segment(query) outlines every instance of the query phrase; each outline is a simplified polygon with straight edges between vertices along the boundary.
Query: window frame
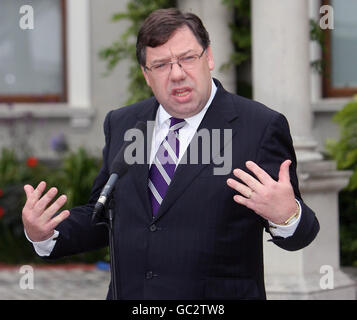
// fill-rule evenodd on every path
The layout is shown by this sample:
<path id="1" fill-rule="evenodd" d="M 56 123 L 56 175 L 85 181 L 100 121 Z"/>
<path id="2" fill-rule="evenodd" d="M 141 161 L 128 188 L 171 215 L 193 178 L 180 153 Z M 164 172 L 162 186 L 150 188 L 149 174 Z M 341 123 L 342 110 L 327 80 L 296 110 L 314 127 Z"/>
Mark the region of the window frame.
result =
<path id="1" fill-rule="evenodd" d="M 323 98 L 343 97 L 349 97 L 357 94 L 357 87 L 353 88 L 337 88 L 332 86 L 331 76 L 332 66 L 331 31 L 330 28 L 325 30 L 323 30 L 324 34 L 324 48 L 322 56 L 324 62 L 323 66 L 322 83 Z M 331 0 L 321 0 L 321 6 L 326 5 L 331 5 Z"/>
<path id="2" fill-rule="evenodd" d="M 62 68 L 63 80 L 62 78 L 63 92 L 56 94 L 42 94 L 44 95 L 36 94 L 26 94 L 4 95 L 0 95 L 0 103 L 4 103 L 8 104 L 15 103 L 52 103 L 50 102 L 58 103 L 62 103 L 67 102 L 67 98 L 68 93 L 67 86 L 67 38 L 66 34 L 67 30 L 66 25 L 66 0 L 60 0 L 61 16 L 61 24 L 62 22 L 61 31 L 62 35 L 61 39 L 62 43 L 62 50 L 63 63 Z"/>

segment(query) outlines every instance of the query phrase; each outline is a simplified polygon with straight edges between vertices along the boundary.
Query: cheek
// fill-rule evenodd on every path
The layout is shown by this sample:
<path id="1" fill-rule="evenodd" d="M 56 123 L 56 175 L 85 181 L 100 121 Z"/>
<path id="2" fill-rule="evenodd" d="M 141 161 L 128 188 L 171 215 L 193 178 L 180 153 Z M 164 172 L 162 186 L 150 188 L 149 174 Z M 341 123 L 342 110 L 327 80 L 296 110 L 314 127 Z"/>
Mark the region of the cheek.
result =
<path id="1" fill-rule="evenodd" d="M 167 92 L 167 88 L 164 82 L 155 82 L 151 81 L 151 88 L 155 96 L 160 99 L 167 99 L 168 95 Z"/>
<path id="2" fill-rule="evenodd" d="M 201 88 L 202 91 L 203 89 L 203 92 L 207 92 L 205 91 L 209 90 L 211 81 L 211 74 L 210 70 L 207 66 L 205 67 L 204 67 L 201 73 L 199 84 Z"/>

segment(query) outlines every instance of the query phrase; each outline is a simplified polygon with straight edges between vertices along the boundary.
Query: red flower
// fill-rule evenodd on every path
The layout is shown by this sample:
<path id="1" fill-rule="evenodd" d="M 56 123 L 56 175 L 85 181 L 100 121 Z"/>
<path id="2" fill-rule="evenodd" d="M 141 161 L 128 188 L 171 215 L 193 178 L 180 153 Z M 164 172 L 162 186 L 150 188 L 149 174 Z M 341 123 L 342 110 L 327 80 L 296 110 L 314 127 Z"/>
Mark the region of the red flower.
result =
<path id="1" fill-rule="evenodd" d="M 27 160 L 27 166 L 31 168 L 36 166 L 38 163 L 38 162 L 37 158 L 33 157 L 29 157 Z"/>
<path id="2" fill-rule="evenodd" d="M 2 218 L 5 212 L 5 211 L 1 206 L 0 208 L 0 220 Z"/>

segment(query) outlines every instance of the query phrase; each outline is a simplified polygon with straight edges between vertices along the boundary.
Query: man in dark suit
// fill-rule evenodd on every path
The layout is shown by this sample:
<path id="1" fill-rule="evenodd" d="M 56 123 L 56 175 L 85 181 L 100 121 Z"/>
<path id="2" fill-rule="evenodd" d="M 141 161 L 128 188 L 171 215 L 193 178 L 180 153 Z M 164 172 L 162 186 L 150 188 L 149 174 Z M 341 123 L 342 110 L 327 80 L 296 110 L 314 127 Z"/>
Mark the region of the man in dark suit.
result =
<path id="1" fill-rule="evenodd" d="M 156 10 L 146 20 L 139 33 L 137 43 L 137 56 L 148 85 L 152 88 L 155 97 L 109 112 L 104 123 L 106 142 L 103 152 L 103 165 L 94 183 L 89 204 L 56 214 L 67 200 L 63 195 L 50 205 L 58 190 L 53 187 L 42 197 L 47 183 L 41 182 L 35 189 L 27 184 L 24 188 L 28 199 L 23 210 L 23 220 L 27 237 L 32 241 L 39 255 L 55 258 L 108 246 L 108 237 L 106 228 L 92 225 L 91 218 L 94 206 L 104 185 L 108 179 L 112 162 L 125 140 L 125 134 L 139 122 L 155 121 L 153 131 L 144 132 L 145 148 L 145 163 L 134 163 L 117 184 L 113 196 L 115 203 L 115 250 L 119 272 L 117 276 L 121 299 L 265 299 L 262 234 L 264 229 L 272 235 L 271 241 L 285 250 L 298 250 L 308 245 L 319 231 L 319 225 L 314 213 L 301 199 L 296 172 L 296 159 L 286 117 L 261 104 L 227 92 L 217 80 L 210 77 L 214 64 L 208 34 L 198 17 L 190 13 L 184 14 L 176 9 Z M 203 131 L 211 133 L 209 142 L 210 162 L 203 161 L 203 150 L 207 141 L 196 139 Z M 223 159 L 229 162 L 229 170 L 218 168 L 216 159 L 226 152 Z M 201 161 L 189 163 L 196 151 Z M 213 131 L 219 129 L 220 136 L 216 142 L 213 138 Z M 113 296 L 109 288 L 108 299 Z"/>

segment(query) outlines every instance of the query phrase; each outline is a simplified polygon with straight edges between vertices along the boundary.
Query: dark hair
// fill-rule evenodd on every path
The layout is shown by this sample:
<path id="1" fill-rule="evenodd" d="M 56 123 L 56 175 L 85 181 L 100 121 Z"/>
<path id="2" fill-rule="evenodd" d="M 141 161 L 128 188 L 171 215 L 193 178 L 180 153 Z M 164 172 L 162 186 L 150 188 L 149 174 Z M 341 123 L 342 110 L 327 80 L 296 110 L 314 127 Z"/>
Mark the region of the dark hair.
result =
<path id="1" fill-rule="evenodd" d="M 138 34 L 136 46 L 136 51 L 137 59 L 140 65 L 145 66 L 146 62 L 146 47 L 156 47 L 165 44 L 176 30 L 182 27 L 187 26 L 192 32 L 203 49 L 207 49 L 210 44 L 209 34 L 208 33 L 199 17 L 192 13 L 183 13 L 179 10 L 175 8 L 171 8 L 167 9 L 160 9 L 153 12 L 146 18 Z"/>

